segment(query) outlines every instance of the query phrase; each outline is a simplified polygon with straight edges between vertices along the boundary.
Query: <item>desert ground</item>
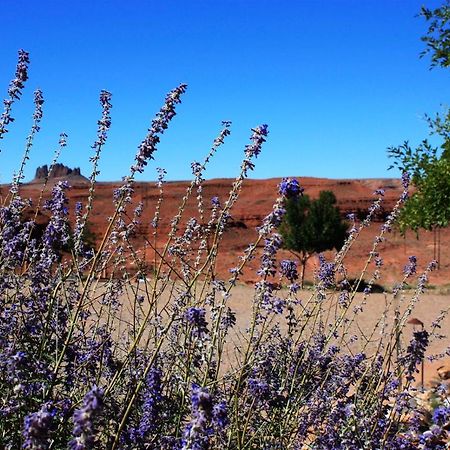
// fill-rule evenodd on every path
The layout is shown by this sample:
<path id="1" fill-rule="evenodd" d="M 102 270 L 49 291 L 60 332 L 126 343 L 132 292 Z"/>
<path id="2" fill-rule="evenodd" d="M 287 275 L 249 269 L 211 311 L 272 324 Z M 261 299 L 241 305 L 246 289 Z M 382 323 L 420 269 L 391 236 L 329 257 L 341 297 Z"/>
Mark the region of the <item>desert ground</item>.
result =
<path id="1" fill-rule="evenodd" d="M 362 293 L 357 293 L 347 315 L 351 320 L 351 324 L 346 331 L 347 337 L 358 336 L 355 342 L 343 347 L 345 351 L 355 353 L 362 350 L 362 346 L 367 354 L 371 354 L 377 350 L 379 340 L 382 335 L 387 336 L 392 330 L 394 325 L 395 309 L 399 309 L 401 318 L 416 296 L 414 290 L 407 290 L 395 297 L 390 293 L 373 293 L 367 296 Z M 406 323 L 411 319 L 417 319 L 421 321 L 425 330 L 432 331 L 434 322 L 439 316 L 443 316 L 439 323 L 440 328 L 436 328 L 435 333 L 441 338 L 431 337 L 424 364 L 424 376 L 425 386 L 430 386 L 439 381 L 437 369 L 442 366 L 450 367 L 450 313 L 450 296 L 446 294 L 424 293 L 414 303 L 414 308 L 405 321 L 400 343 L 403 349 L 407 347 L 414 330 L 420 330 L 422 326 Z M 238 284 L 231 291 L 227 304 L 236 314 L 237 323 L 230 337 L 226 356 L 232 366 L 235 357 L 233 353 L 235 348 L 241 348 L 245 343 L 245 331 L 250 325 L 252 318 L 252 301 L 254 294 L 253 286 Z M 337 316 L 341 311 L 335 308 L 337 298 L 340 293 L 329 291 L 323 305 L 323 312 L 322 317 L 327 324 L 334 323 Z M 133 295 L 129 290 L 126 295 L 122 297 L 122 318 L 127 319 L 131 318 L 131 305 Z M 298 297 L 304 306 L 311 298 L 314 291 L 306 289 L 299 293 Z M 280 314 L 275 320 L 279 322 L 281 329 L 286 329 L 285 314 Z M 138 293 L 145 296 L 144 283 L 137 282 L 136 287 Z M 163 305 L 169 298 L 168 293 L 164 293 L 161 298 Z M 426 358 L 434 355 L 443 355 L 432 362 Z M 361 310 L 356 315 L 352 312 L 354 306 Z M 415 378 L 420 385 L 421 374 L 420 371 Z M 281 297 L 286 294 L 286 290 L 282 289 L 278 292 Z M 307 330 L 305 337 L 309 336 Z M 297 312 L 301 311 L 298 306 Z"/>

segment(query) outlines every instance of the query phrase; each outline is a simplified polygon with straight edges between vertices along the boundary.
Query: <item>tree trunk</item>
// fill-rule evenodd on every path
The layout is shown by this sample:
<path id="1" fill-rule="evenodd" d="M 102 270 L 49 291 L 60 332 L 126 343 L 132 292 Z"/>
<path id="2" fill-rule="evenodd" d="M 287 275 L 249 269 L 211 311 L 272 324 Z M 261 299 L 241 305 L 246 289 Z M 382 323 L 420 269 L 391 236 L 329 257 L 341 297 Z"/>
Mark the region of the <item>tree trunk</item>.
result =
<path id="1" fill-rule="evenodd" d="M 308 258 L 304 256 L 302 256 L 301 261 L 301 267 L 302 265 L 301 273 L 300 288 L 303 289 L 304 287 L 304 279 L 305 275 L 306 263 Z"/>
<path id="2" fill-rule="evenodd" d="M 441 257 L 441 228 L 439 225 L 437 232 L 438 232 L 437 239 L 438 244 L 437 259 L 437 269 L 441 268 L 440 267 Z"/>
<path id="3" fill-rule="evenodd" d="M 441 240 L 440 227 L 435 225 L 433 228 L 433 258 L 437 263 L 437 269 L 441 268 L 440 267 L 441 247 Z"/>

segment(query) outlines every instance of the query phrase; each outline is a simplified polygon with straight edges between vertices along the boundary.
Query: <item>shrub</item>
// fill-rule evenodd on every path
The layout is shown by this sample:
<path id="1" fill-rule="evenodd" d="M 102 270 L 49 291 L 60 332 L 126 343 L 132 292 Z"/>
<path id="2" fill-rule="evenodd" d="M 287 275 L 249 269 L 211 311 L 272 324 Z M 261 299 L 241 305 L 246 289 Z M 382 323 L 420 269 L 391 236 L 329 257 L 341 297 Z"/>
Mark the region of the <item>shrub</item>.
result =
<path id="1" fill-rule="evenodd" d="M 372 336 L 360 336 L 358 343 L 349 333 L 383 267 L 377 249 L 398 213 L 407 189 L 375 239 L 359 283 L 344 285 L 338 294 L 328 288 L 337 271 L 345 275 L 343 261 L 362 228 L 368 224 L 382 203 L 378 197 L 362 224 L 354 223 L 347 241 L 332 262 L 323 261 L 316 285 L 306 297 L 298 294 L 296 263 L 276 258 L 282 243 L 278 230 L 285 212 L 286 189 L 281 188 L 279 197 L 255 234 L 255 240 L 241 256 L 228 281 L 220 278 L 215 269 L 230 213 L 268 135 L 266 124 L 253 128 L 238 175 L 225 202 L 214 197 L 208 210 L 201 193 L 204 168 L 231 131 L 227 121 L 203 163 L 193 163 L 194 179 L 186 191 L 163 248 L 159 249 L 151 277 L 135 276 L 126 269 L 130 260 L 138 267 L 146 267 L 138 250 L 130 242 L 143 213 L 142 204 L 133 205 L 134 178 L 153 158 L 160 138 L 173 118 L 186 86 L 182 84 L 169 93 L 150 127 L 120 188 L 114 192 L 114 213 L 108 220 L 107 230 L 96 249 L 84 245 L 83 238 L 92 208 L 99 155 L 107 140 L 110 124 L 111 94 L 103 90 L 99 96 L 102 110 L 94 152 L 89 198 L 84 206 L 77 204 L 73 232 L 68 219 L 67 182 L 56 183 L 48 202 L 34 206 L 20 196 L 23 164 L 0 208 L 0 290 L 2 305 L 0 316 L 0 447 L 10 449 L 119 449 L 241 449 L 334 448 L 338 449 L 429 448 L 445 439 L 444 423 L 449 411 L 441 400 L 430 425 L 410 405 L 414 397 L 413 378 L 434 330 L 416 332 L 408 346 L 397 346 L 404 326 L 424 288 L 432 263 L 419 278 L 417 291 L 402 311 L 396 308 L 397 320 L 390 325 L 381 319 L 375 331 L 382 331 L 374 349 L 368 346 Z M 252 319 L 247 329 L 237 328 L 236 312 L 230 308 L 230 298 L 248 261 L 257 257 L 261 261 L 251 303 Z M 18 100 L 27 78 L 28 54 L 21 50 L 16 75 L 11 84 L 0 121 L 0 137 L 7 131 L 14 102 Z M 27 143 L 25 161 L 42 117 L 43 96 L 37 93 L 33 128 Z M 42 232 L 34 234 L 36 214 L 44 207 L 52 216 Z M 185 219 L 185 205 L 192 194 L 197 196 L 199 216 Z M 164 171 L 158 181 L 161 193 L 151 225 L 158 232 Z M 371 267 L 373 272 L 362 299 L 356 296 L 356 289 Z M 396 295 L 415 272 L 415 259 L 410 260 Z M 66 145 L 66 135 L 60 135 L 60 150 Z M 280 289 L 280 280 L 288 282 L 288 289 Z M 100 280 L 106 266 L 110 277 Z M 61 255 L 61 244 L 71 250 Z M 394 306 L 395 295 L 386 308 Z"/>

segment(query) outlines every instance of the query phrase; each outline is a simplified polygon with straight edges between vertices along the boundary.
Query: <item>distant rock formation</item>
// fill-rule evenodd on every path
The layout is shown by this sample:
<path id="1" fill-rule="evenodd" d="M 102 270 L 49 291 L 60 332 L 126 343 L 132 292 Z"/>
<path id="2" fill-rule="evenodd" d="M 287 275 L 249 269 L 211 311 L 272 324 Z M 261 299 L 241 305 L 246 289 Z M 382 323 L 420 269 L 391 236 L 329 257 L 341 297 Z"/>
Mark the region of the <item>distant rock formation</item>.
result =
<path id="1" fill-rule="evenodd" d="M 49 177 L 49 170 L 47 165 L 41 166 L 36 169 L 35 180 L 39 180 L 47 178 L 47 177 L 52 178 L 58 178 L 67 176 L 71 175 L 72 176 L 81 176 L 80 168 L 79 167 L 72 169 L 60 163 L 56 163 L 54 166 L 52 171 Z"/>

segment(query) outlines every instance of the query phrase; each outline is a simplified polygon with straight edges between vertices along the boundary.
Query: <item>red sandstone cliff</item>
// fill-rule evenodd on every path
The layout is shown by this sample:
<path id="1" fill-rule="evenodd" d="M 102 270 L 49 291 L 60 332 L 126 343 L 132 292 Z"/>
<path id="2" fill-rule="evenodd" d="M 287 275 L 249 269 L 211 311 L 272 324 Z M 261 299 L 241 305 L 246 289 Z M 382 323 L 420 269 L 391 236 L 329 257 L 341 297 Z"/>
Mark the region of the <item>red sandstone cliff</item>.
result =
<path id="1" fill-rule="evenodd" d="M 226 232 L 220 249 L 221 255 L 218 268 L 221 275 L 226 279 L 228 269 L 237 265 L 239 257 L 248 244 L 254 241 L 257 234 L 255 229 L 272 209 L 273 203 L 277 195 L 277 185 L 281 179 L 274 179 L 262 180 L 246 180 L 240 197 L 232 211 L 232 219 Z M 385 189 L 384 211 L 389 213 L 401 193 L 400 179 L 377 179 L 341 180 L 300 177 L 301 183 L 309 197 L 316 197 L 321 190 L 332 190 L 336 196 L 341 213 L 365 211 L 374 199 L 373 192 L 379 188 Z M 384 260 L 385 265 L 380 283 L 390 285 L 401 278 L 402 269 L 407 262 L 409 255 L 416 255 L 421 269 L 433 258 L 433 233 L 422 231 L 417 239 L 415 234 L 410 233 L 404 238 L 393 232 L 388 235 L 388 240 L 380 246 L 380 253 Z M 107 218 L 113 211 L 112 192 L 120 183 L 97 183 L 93 211 L 90 217 L 90 229 L 99 238 L 107 227 Z M 189 183 L 185 182 L 167 182 L 164 186 L 164 199 L 161 210 L 161 222 L 157 245 L 162 246 L 173 216 L 177 213 L 179 205 Z M 150 236 L 151 231 L 150 224 L 159 194 L 158 189 L 153 182 L 135 184 L 134 206 L 141 200 L 145 206 L 140 229 L 135 243 L 138 248 L 142 247 L 145 236 Z M 378 233 L 381 223 L 376 221 L 372 226 L 364 230 L 347 259 L 346 266 L 351 274 L 356 275 L 363 266 L 368 253 L 371 249 L 374 236 Z M 446 229 L 441 231 L 441 269 L 430 279 L 433 284 L 450 284 L 450 231 Z M 229 179 L 216 179 L 205 182 L 203 188 L 206 221 L 210 209 L 209 200 L 216 195 L 222 202 L 226 200 L 233 180 Z M 54 180 L 67 178 L 72 187 L 68 193 L 71 212 L 76 201 L 85 202 L 88 194 L 88 184 L 78 182 L 81 175 L 72 173 L 61 176 Z M 36 200 L 39 196 L 41 184 L 35 179 L 34 183 L 24 184 L 21 188 L 21 195 Z M 197 214 L 195 192 L 188 204 L 183 216 L 185 220 Z M 244 273 L 243 281 L 257 280 L 256 272 L 258 261 L 257 258 Z M 306 277 L 312 279 L 316 258 L 311 258 Z M 289 257 L 288 252 L 281 252 L 282 257 Z M 45 222 L 45 214 L 39 218 L 41 222 Z M 2 186 L 3 196 L 8 187 Z M 72 184 L 71 175 L 75 177 Z M 148 254 L 149 261 L 153 255 Z"/>

